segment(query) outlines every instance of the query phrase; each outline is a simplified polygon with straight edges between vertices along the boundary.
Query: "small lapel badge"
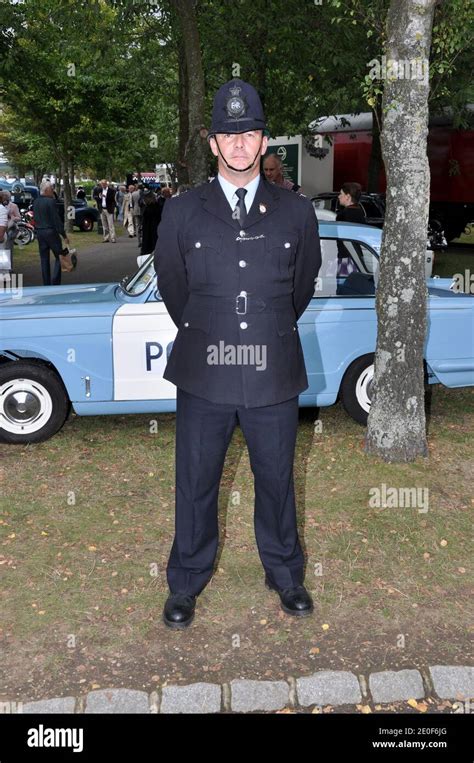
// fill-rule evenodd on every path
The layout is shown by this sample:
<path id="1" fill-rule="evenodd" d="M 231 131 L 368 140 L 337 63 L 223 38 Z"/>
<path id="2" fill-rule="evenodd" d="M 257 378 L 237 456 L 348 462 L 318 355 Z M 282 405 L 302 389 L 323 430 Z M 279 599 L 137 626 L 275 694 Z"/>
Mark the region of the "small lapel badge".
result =
<path id="1" fill-rule="evenodd" d="M 266 206 L 264 204 L 260 204 L 259 207 L 259 211 L 262 215 L 263 214 L 266 212 Z"/>

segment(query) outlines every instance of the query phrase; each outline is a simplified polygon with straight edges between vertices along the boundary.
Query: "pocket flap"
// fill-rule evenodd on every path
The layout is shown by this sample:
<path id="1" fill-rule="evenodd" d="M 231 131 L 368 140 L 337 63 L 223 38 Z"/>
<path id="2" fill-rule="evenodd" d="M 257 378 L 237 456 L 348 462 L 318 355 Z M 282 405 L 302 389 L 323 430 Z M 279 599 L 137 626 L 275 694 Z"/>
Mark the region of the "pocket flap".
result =
<path id="1" fill-rule="evenodd" d="M 266 243 L 267 249 L 272 249 L 276 248 L 288 250 L 290 253 L 295 251 L 298 241 L 298 237 L 296 233 L 292 232 L 283 232 L 279 233 L 271 233 L 266 236 Z"/>
<path id="2" fill-rule="evenodd" d="M 185 239 L 185 251 L 188 253 L 196 250 L 196 252 L 208 249 L 212 249 L 217 251 L 221 251 L 222 234 L 207 235 L 203 235 L 196 233 L 191 236 L 187 236 Z"/>

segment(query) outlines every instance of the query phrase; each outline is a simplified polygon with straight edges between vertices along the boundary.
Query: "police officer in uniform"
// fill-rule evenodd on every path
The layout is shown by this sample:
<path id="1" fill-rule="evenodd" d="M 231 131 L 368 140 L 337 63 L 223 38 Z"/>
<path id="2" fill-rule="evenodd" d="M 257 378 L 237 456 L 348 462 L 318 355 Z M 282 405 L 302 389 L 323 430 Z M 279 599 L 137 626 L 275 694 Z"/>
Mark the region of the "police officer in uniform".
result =
<path id="1" fill-rule="evenodd" d="M 247 444 L 255 487 L 254 527 L 267 587 L 278 592 L 284 612 L 299 616 L 311 614 L 314 605 L 303 584 L 304 560 L 297 530 L 293 475 L 293 465 L 298 419 L 298 396 L 308 385 L 297 321 L 309 303 L 321 262 L 320 242 L 316 217 L 310 200 L 268 182 L 260 172 L 260 159 L 268 147 L 263 109 L 255 88 L 237 78 L 223 85 L 215 95 L 209 141 L 220 171 L 216 179 L 169 200 L 164 209 L 154 256 L 159 291 L 178 330 L 163 377 L 177 386 L 175 535 L 166 571 L 170 592 L 162 614 L 166 626 L 185 629 L 193 620 L 196 598 L 211 578 L 218 545 L 218 492 L 225 456 L 234 428 L 239 423 Z"/>

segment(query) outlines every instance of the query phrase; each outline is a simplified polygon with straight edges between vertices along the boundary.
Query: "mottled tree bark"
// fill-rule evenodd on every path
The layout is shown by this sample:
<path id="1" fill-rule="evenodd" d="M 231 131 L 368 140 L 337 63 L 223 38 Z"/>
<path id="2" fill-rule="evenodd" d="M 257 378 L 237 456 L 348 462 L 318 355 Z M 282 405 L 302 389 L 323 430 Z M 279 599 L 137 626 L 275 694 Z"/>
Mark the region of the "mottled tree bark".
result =
<path id="1" fill-rule="evenodd" d="M 178 146 L 178 160 L 176 170 L 178 184 L 189 184 L 189 176 L 188 169 L 185 162 L 186 149 L 189 136 L 189 120 L 188 97 L 188 79 L 186 63 L 186 57 L 183 45 L 181 44 L 178 51 L 178 87 L 179 123 Z"/>
<path id="2" fill-rule="evenodd" d="M 73 219 L 69 218 L 68 213 L 71 206 L 71 191 L 70 178 L 69 174 L 70 170 L 68 161 L 66 159 L 61 161 L 61 168 L 63 183 L 64 199 L 64 225 L 66 233 L 72 233 L 74 224 Z"/>
<path id="3" fill-rule="evenodd" d="M 381 99 L 377 99 L 377 103 L 373 112 L 372 143 L 368 170 L 367 185 L 367 191 L 371 193 L 379 192 L 379 178 L 382 165 L 381 139 L 380 130 L 380 126 L 382 119 Z"/>
<path id="4" fill-rule="evenodd" d="M 424 401 L 424 349 L 426 333 L 427 290 L 425 280 L 426 237 L 429 203 L 429 167 L 426 153 L 429 81 L 427 67 L 429 57 L 435 0 L 392 0 L 387 19 L 387 67 L 392 60 L 405 69 L 403 78 L 393 72 L 385 81 L 383 104 L 384 115 L 381 143 L 387 178 L 387 204 L 382 243 L 379 280 L 376 301 L 378 329 L 372 404 L 368 421 L 366 452 L 377 455 L 390 462 L 412 461 L 419 455 L 427 455 L 426 427 Z M 406 61 L 412 62 L 410 77 Z"/>
<path id="5" fill-rule="evenodd" d="M 185 161 L 188 169 L 189 181 L 193 186 L 208 181 L 208 163 L 209 151 L 205 134 L 204 117 L 204 105 L 205 89 L 199 33 L 195 7 L 195 3 L 190 0 L 171 0 L 178 15 L 181 31 L 186 63 L 188 102 L 188 138 L 185 153 Z"/>
<path id="6" fill-rule="evenodd" d="M 73 159 L 70 159 L 69 164 L 69 177 L 70 183 L 71 197 L 74 198 L 76 197 L 76 189 L 75 182 L 74 178 L 75 172 L 74 162 Z"/>

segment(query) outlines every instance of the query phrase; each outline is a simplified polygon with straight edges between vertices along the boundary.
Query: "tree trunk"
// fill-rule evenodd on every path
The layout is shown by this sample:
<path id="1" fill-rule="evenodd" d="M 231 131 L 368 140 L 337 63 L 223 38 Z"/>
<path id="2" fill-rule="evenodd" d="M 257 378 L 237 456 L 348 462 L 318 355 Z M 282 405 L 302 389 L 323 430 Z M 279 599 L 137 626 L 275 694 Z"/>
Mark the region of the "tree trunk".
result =
<path id="1" fill-rule="evenodd" d="M 73 218 L 69 216 L 72 214 L 71 195 L 71 189 L 69 173 L 69 165 L 67 160 L 61 161 L 62 168 L 64 195 L 64 224 L 66 233 L 72 232 L 74 223 Z"/>
<path id="2" fill-rule="evenodd" d="M 367 191 L 371 193 L 375 193 L 379 192 L 379 181 L 380 171 L 383 164 L 380 130 L 382 118 L 382 109 L 381 98 L 378 96 L 375 108 L 373 112 L 372 143 L 368 170 L 367 187 Z"/>
<path id="3" fill-rule="evenodd" d="M 186 148 L 189 136 L 189 120 L 188 97 L 188 79 L 186 63 L 186 58 L 182 41 L 180 40 L 178 55 L 178 71 L 179 75 L 178 88 L 179 124 L 178 147 L 178 159 L 176 168 L 178 184 L 189 184 L 189 175 L 187 166 L 185 160 Z"/>
<path id="4" fill-rule="evenodd" d="M 70 187 L 72 199 L 76 197 L 76 191 L 74 175 L 75 175 L 74 161 L 70 158 L 69 165 L 69 173 Z"/>
<path id="5" fill-rule="evenodd" d="M 208 181 L 208 165 L 209 151 L 206 138 L 203 133 L 205 129 L 204 120 L 204 101 L 205 91 L 199 33 L 195 7 L 195 3 L 190 0 L 172 0 L 173 6 L 178 14 L 186 60 L 187 84 L 189 114 L 188 125 L 188 139 L 185 152 L 185 162 L 188 169 L 189 181 L 193 186 Z"/>
<path id="6" fill-rule="evenodd" d="M 382 148 L 387 176 L 387 204 L 381 251 L 379 280 L 376 301 L 378 328 L 372 403 L 368 421 L 366 452 L 377 455 L 390 462 L 412 461 L 419 455 L 427 456 L 426 426 L 424 402 L 424 348 L 426 332 L 426 303 L 425 260 L 429 199 L 429 168 L 426 151 L 428 127 L 428 99 L 429 87 L 427 65 L 429 58 L 435 0 L 391 0 L 387 21 L 387 63 L 417 62 L 423 66 L 423 73 L 413 78 L 413 68 L 401 78 L 396 75 L 387 78 L 384 91 L 384 120 L 382 134 Z"/>
<path id="7" fill-rule="evenodd" d="M 41 183 L 43 176 L 44 175 L 46 170 L 43 168 L 35 168 L 33 172 L 34 181 L 37 186 L 39 187 Z"/>

